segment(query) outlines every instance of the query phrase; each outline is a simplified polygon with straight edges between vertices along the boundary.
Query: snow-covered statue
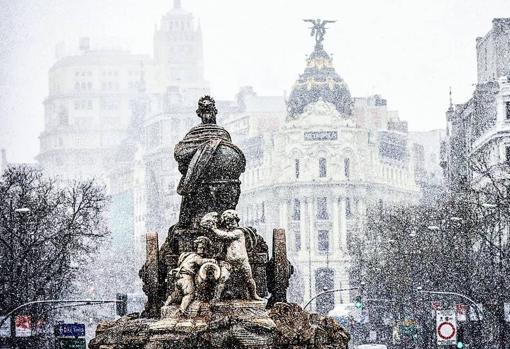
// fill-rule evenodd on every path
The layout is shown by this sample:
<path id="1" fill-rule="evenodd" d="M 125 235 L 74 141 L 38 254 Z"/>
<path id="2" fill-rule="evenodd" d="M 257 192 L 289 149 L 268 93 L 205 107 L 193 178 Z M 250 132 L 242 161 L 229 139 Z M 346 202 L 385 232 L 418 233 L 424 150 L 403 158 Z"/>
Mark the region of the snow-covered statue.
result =
<path id="1" fill-rule="evenodd" d="M 272 257 L 265 241 L 254 228 L 240 226 L 240 217 L 235 210 L 240 196 L 240 175 L 245 169 L 246 160 L 241 150 L 232 143 L 228 132 L 215 124 L 217 111 L 211 96 L 200 97 L 197 113 L 202 120 L 201 124 L 192 128 L 176 146 L 174 154 L 182 177 L 177 190 L 182 197 L 179 219 L 169 230 L 163 245 L 159 247 L 158 232 L 147 232 L 146 237 L 146 261 L 140 272 L 147 300 L 143 313 L 126 315 L 116 321 L 106 321 L 98 326 L 95 337 L 89 344 L 90 349 L 116 348 L 121 349 L 218 349 L 227 348 L 250 349 L 304 348 L 317 349 L 325 347 L 347 349 L 348 334 L 337 341 L 338 334 L 345 334 L 334 321 L 326 322 L 320 317 L 312 317 L 297 305 L 288 304 L 286 297 L 289 280 L 293 270 L 287 258 L 285 230 L 273 229 Z M 309 346 L 312 342 L 318 345 Z"/>
<path id="2" fill-rule="evenodd" d="M 219 278 L 219 268 L 215 259 L 210 258 L 206 258 L 210 249 L 211 242 L 207 237 L 201 236 L 194 240 L 195 252 L 184 252 L 179 256 L 178 267 L 171 270 L 171 275 L 175 281 L 174 290 L 167 299 L 165 306 L 175 303 L 180 302 L 180 313 L 185 315 L 189 306 L 194 299 L 199 286 L 212 279 L 215 280 Z"/>
<path id="3" fill-rule="evenodd" d="M 257 290 L 256 283 L 253 277 L 247 250 L 247 244 L 249 249 L 254 245 L 255 235 L 252 229 L 246 228 L 240 228 L 239 223 L 240 219 L 238 213 L 234 210 L 226 210 L 220 216 L 215 212 L 209 213 L 204 216 L 201 221 L 201 226 L 212 231 L 217 238 L 224 243 L 225 249 L 225 253 L 224 260 L 219 262 L 221 272 L 219 282 L 216 288 L 214 299 L 221 300 L 226 283 L 230 278 L 232 274 L 237 275 L 239 279 L 235 284 L 237 288 L 246 288 L 248 299 L 257 300 L 263 300 L 257 294 Z"/>
<path id="4" fill-rule="evenodd" d="M 214 99 L 209 96 L 203 96 L 199 101 L 196 113 L 202 120 L 201 124 L 192 128 L 176 146 L 173 154 L 178 164 L 179 171 L 182 175 L 177 191 L 182 197 L 179 219 L 177 229 L 183 230 L 190 229 L 196 229 L 201 218 L 205 214 L 212 211 L 221 212 L 228 209 L 235 209 L 241 192 L 240 187 L 240 176 L 245 170 L 246 161 L 244 155 L 240 149 L 232 143 L 230 134 L 222 127 L 216 124 L 216 116 L 217 112 Z"/>

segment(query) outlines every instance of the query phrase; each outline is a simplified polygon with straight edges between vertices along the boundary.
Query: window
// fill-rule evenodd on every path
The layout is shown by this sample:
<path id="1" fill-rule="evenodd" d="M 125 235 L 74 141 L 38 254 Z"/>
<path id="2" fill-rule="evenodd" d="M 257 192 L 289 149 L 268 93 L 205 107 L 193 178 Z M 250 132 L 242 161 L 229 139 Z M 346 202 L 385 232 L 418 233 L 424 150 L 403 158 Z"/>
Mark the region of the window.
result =
<path id="1" fill-rule="evenodd" d="M 345 212 L 347 217 L 352 217 L 352 213 L 351 200 L 350 198 L 346 198 L 346 212 Z"/>
<path id="2" fill-rule="evenodd" d="M 69 125 L 69 121 L 68 114 L 66 110 L 61 110 L 58 114 L 58 124 L 61 126 L 67 126 Z"/>
<path id="3" fill-rule="evenodd" d="M 295 251 L 298 252 L 301 250 L 301 235 L 300 231 L 296 231 L 294 232 L 295 242 Z"/>
<path id="4" fill-rule="evenodd" d="M 292 219 L 296 221 L 299 221 L 300 219 L 300 200 L 298 199 L 294 199 L 293 202 L 293 212 Z"/>
<path id="5" fill-rule="evenodd" d="M 344 161 L 344 174 L 346 178 L 350 178 L 350 160 L 349 158 L 345 158 Z"/>
<path id="6" fill-rule="evenodd" d="M 327 230 L 319 230 L 318 233 L 318 251 L 321 252 L 328 252 L 329 250 L 329 231 Z"/>
<path id="7" fill-rule="evenodd" d="M 506 145 L 508 146 L 505 146 L 505 159 L 507 163 L 510 163 L 510 145 Z"/>
<path id="8" fill-rule="evenodd" d="M 505 104 L 506 108 L 505 107 L 506 111 L 506 119 L 510 119 L 510 101 L 507 101 Z"/>
<path id="9" fill-rule="evenodd" d="M 265 223 L 265 204 L 263 201 L 261 204 L 261 215 L 260 219 L 261 223 Z"/>
<path id="10" fill-rule="evenodd" d="M 317 219 L 321 220 L 325 220 L 329 219 L 328 215 L 327 198 L 325 197 L 319 197 L 321 198 L 317 198 Z"/>
<path id="11" fill-rule="evenodd" d="M 300 163 L 299 159 L 295 159 L 295 178 L 298 179 L 300 174 Z"/>
<path id="12" fill-rule="evenodd" d="M 327 166 L 326 159 L 324 158 L 320 158 L 319 161 L 319 177 L 326 177 L 327 173 Z"/>

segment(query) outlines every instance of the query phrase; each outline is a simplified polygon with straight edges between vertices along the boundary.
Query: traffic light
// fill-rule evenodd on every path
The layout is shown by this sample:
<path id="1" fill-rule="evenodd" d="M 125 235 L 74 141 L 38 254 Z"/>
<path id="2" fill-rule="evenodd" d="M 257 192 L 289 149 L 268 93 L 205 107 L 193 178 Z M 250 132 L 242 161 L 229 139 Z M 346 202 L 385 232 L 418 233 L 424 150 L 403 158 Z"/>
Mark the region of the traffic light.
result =
<path id="1" fill-rule="evenodd" d="M 362 297 L 360 296 L 356 296 L 354 304 L 357 309 L 361 309 L 363 308 L 363 304 Z"/>
<path id="2" fill-rule="evenodd" d="M 464 338 L 464 330 L 462 327 L 458 326 L 457 331 L 457 341 L 456 348 L 461 349 L 462 349 L 465 347 Z"/>
<path id="3" fill-rule="evenodd" d="M 127 314 L 127 294 L 117 293 L 116 298 L 116 314 L 120 316 L 123 316 Z"/>

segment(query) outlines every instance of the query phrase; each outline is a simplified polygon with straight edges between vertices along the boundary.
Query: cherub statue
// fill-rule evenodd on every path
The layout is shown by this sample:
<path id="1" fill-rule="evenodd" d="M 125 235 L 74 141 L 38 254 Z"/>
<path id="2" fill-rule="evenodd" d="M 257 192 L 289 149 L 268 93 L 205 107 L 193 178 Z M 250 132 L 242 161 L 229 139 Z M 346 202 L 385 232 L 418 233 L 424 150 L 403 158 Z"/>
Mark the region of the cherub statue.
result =
<path id="1" fill-rule="evenodd" d="M 237 273 L 242 277 L 242 284 L 246 284 L 249 294 L 250 299 L 257 300 L 263 300 L 257 294 L 256 285 L 249 262 L 247 250 L 245 233 L 239 226 L 239 218 L 238 213 L 234 210 L 225 210 L 219 218 L 217 212 L 212 212 L 205 215 L 202 219 L 200 225 L 204 228 L 211 230 L 218 238 L 226 243 L 226 250 L 225 261 L 220 262 L 220 268 L 221 272 L 214 296 L 214 300 L 220 300 L 225 287 L 225 282 L 229 279 L 232 272 Z M 221 228 L 217 226 L 220 223 Z"/>
<path id="2" fill-rule="evenodd" d="M 180 302 L 180 313 L 185 315 L 189 306 L 194 299 L 197 284 L 197 278 L 205 276 L 200 274 L 200 272 L 207 274 L 211 268 L 203 268 L 209 266 L 219 270 L 216 259 L 205 258 L 208 253 L 211 243 L 210 239 L 204 236 L 201 236 L 194 240 L 194 248 L 196 252 L 185 252 L 180 255 L 178 261 L 178 268 L 172 270 L 171 275 L 176 278 L 174 291 L 169 296 L 165 303 L 165 306 Z M 217 276 L 219 278 L 219 272 Z"/>

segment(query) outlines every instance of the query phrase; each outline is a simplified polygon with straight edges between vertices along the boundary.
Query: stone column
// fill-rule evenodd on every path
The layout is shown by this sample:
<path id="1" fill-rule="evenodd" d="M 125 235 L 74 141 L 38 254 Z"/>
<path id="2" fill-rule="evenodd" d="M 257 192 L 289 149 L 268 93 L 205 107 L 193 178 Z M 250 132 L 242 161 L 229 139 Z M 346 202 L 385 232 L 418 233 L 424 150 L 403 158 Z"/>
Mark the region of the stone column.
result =
<path id="1" fill-rule="evenodd" d="M 340 246 L 340 225 L 339 216 L 340 218 L 339 211 L 339 198 L 335 197 L 333 197 L 332 212 L 332 243 L 330 247 L 330 248 L 332 255 L 338 255 L 338 251 L 337 246 Z"/>
<path id="2" fill-rule="evenodd" d="M 306 238 L 307 242 L 307 247 L 309 247 L 312 255 L 315 253 L 314 247 L 315 245 L 314 238 L 315 240 L 315 220 L 313 206 L 314 208 L 314 201 L 313 203 L 314 198 L 308 198 L 307 203 L 307 213 L 309 226 L 309 230 Z"/>
<path id="3" fill-rule="evenodd" d="M 339 219 L 340 225 L 339 223 L 340 235 L 340 247 L 341 251 L 345 253 L 347 250 L 347 226 L 346 205 L 346 199 L 345 197 L 341 197 L 340 202 L 340 215 Z"/>
<path id="4" fill-rule="evenodd" d="M 306 217 L 306 199 L 304 198 L 300 198 L 300 220 L 299 225 L 301 241 L 301 247 L 300 254 L 304 256 L 307 252 L 306 247 L 307 236 Z"/>

